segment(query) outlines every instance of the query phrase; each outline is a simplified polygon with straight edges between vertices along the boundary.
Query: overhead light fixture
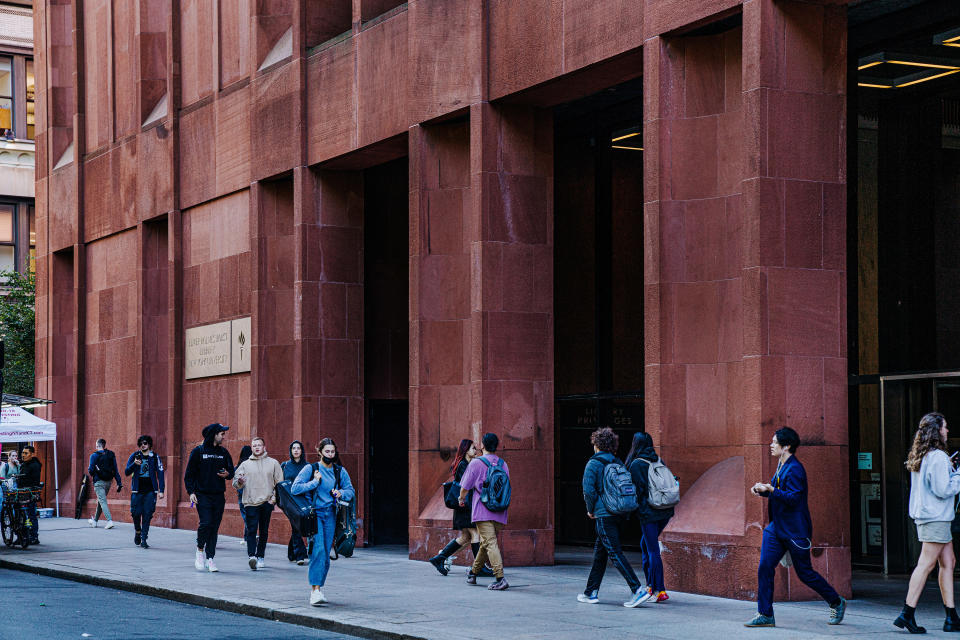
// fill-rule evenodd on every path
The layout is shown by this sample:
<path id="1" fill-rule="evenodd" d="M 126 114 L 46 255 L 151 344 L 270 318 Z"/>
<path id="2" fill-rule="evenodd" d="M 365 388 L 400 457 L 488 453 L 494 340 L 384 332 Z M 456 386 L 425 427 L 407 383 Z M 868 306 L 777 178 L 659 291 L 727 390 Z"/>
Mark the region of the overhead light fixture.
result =
<path id="1" fill-rule="evenodd" d="M 617 145 L 611 145 L 611 148 L 616 149 L 627 150 L 631 150 L 642 151 L 645 149 L 642 147 L 636 147 Z"/>
<path id="2" fill-rule="evenodd" d="M 936 35 L 933 38 L 933 43 L 939 45 L 951 47 L 960 48 L 960 29 L 956 29 Z"/>
<path id="3" fill-rule="evenodd" d="M 960 72 L 960 68 L 942 73 L 922 78 L 908 82 L 896 85 L 897 88 L 904 87 L 939 78 L 950 75 L 955 73 Z"/>
<path id="4" fill-rule="evenodd" d="M 616 142 L 624 140 L 633 137 L 642 135 L 638 132 L 634 132 L 612 138 L 612 142 Z"/>
<path id="5" fill-rule="evenodd" d="M 857 68 L 860 72 L 871 69 L 868 73 L 858 73 L 858 87 L 885 89 L 906 87 L 954 74 L 960 70 L 960 61 L 912 54 L 885 52 L 880 52 L 859 59 Z M 913 68 L 912 71 L 898 71 L 903 67 Z M 954 34 L 960 43 L 960 32 Z M 888 67 L 881 67 L 881 65 L 892 65 Z"/>

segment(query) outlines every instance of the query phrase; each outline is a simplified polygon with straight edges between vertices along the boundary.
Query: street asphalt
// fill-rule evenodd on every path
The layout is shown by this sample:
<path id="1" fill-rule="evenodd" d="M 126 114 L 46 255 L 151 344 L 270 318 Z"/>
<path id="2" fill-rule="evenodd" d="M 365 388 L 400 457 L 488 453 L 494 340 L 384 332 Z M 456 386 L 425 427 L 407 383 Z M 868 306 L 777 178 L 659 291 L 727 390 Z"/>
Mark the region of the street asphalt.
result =
<path id="1" fill-rule="evenodd" d="M 40 520 L 41 545 L 24 550 L 0 548 L 0 567 L 93 583 L 110 589 L 89 597 L 74 597 L 67 586 L 49 590 L 50 596 L 39 601 L 11 601 L 6 575 L 0 576 L 0 638 L 4 638 L 9 624 L 27 620 L 42 626 L 49 615 L 75 621 L 137 620 L 140 609 L 131 602 L 163 602 L 141 597 L 147 595 L 247 616 L 236 624 L 264 629 L 291 628 L 297 633 L 316 633 L 282 625 L 274 620 L 317 629 L 329 635 L 285 636 L 260 632 L 256 637 L 333 637 L 330 632 L 382 639 L 488 640 L 492 637 L 513 640 L 582 640 L 651 637 L 660 640 L 704 638 L 804 639 L 843 636 L 854 638 L 903 638 L 905 633 L 892 626 L 907 588 L 904 579 L 860 574 L 854 580 L 854 595 L 842 626 L 827 626 L 828 608 L 821 600 L 775 604 L 777 628 L 749 630 L 742 626 L 756 611 L 756 603 L 671 591 L 669 602 L 626 609 L 620 604 L 628 598 L 628 589 L 615 570 L 609 569 L 600 592 L 600 605 L 579 604 L 575 597 L 583 588 L 590 565 L 586 551 L 557 554 L 559 565 L 547 567 L 505 567 L 510 589 L 499 593 L 465 583 L 462 566 L 443 578 L 426 562 L 410 561 L 404 548 L 360 548 L 353 557 L 334 561 L 324 591 L 330 603 L 319 607 L 310 607 L 307 569 L 287 562 L 285 545 L 268 545 L 265 570 L 250 571 L 243 546 L 237 538 L 221 535 L 216 559 L 220 573 L 197 572 L 193 566 L 195 531 L 152 528 L 149 551 L 134 546 L 132 524 L 120 523 L 112 530 L 90 528 L 86 522 L 63 518 Z M 235 627 L 208 625 L 206 619 L 239 619 L 202 608 L 186 607 L 183 615 L 158 616 L 151 624 L 163 626 L 153 638 L 195 638 L 225 640 Z M 916 616 L 933 633 L 940 633 L 943 617 L 935 581 L 929 582 Z M 76 623 L 73 635 L 49 635 L 67 639 L 89 631 Z M 30 633 L 12 637 L 36 638 Z"/>
<path id="2" fill-rule="evenodd" d="M 218 640 L 356 640 L 345 635 L 276 621 L 271 621 L 134 593 L 17 571 L 0 569 L 4 613 L 0 625 L 0 638 L 27 638 L 34 640 L 94 640 L 123 639 L 180 640 L 207 638 Z"/>

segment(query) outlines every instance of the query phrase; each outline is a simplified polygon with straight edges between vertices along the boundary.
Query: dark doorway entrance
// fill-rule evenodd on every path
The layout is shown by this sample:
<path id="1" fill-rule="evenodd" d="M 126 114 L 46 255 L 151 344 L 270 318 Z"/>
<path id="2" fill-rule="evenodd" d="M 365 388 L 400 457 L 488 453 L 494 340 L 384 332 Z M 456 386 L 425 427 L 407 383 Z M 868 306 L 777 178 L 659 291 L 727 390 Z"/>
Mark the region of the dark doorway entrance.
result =
<path id="1" fill-rule="evenodd" d="M 853 566 L 900 574 L 913 568 L 919 549 L 915 528 L 907 513 L 911 477 L 903 465 L 921 416 L 937 409 L 956 422 L 960 406 L 960 272 L 956 266 L 956 240 L 960 235 L 960 52 L 952 43 L 960 24 L 954 2 L 931 0 L 898 3 L 875 0 L 850 4 L 848 12 L 849 40 L 848 101 L 847 277 L 850 455 L 852 554 Z M 951 452 L 958 443 L 951 437 Z"/>
<path id="2" fill-rule="evenodd" d="M 373 400 L 368 403 L 370 476 L 369 483 L 371 521 L 369 528 L 370 541 L 373 545 L 396 544 L 408 544 L 408 429 L 407 422 L 408 406 L 406 401 L 381 401 Z"/>
<path id="3" fill-rule="evenodd" d="M 367 408 L 369 498 L 367 539 L 370 544 L 406 544 L 408 540 L 408 367 L 408 163 L 405 157 L 364 170 L 364 394 Z"/>
<path id="4" fill-rule="evenodd" d="M 620 457 L 626 454 L 634 431 L 643 431 L 643 185 L 642 112 L 642 82 L 632 81 L 555 108 L 555 279 L 554 283 L 556 419 L 555 445 L 556 535 L 557 544 L 592 544 L 595 537 L 592 521 L 585 516 L 581 484 L 584 466 L 592 451 L 588 435 L 599 426 L 610 426 L 620 435 Z"/>

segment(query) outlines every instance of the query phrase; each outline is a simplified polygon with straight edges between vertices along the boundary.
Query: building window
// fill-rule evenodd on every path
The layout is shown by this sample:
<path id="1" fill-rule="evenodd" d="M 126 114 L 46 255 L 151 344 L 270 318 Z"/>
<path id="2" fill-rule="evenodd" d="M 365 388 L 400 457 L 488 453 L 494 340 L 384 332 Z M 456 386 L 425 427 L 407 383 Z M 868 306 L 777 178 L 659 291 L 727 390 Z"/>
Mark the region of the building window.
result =
<path id="1" fill-rule="evenodd" d="M 31 274 L 36 274 L 36 259 L 37 255 L 36 242 L 36 222 L 35 209 L 33 205 L 30 205 L 28 210 L 29 228 L 29 258 L 28 269 Z"/>
<path id="2" fill-rule="evenodd" d="M 14 271 L 16 267 L 15 230 L 16 205 L 8 204 L 0 204 L 0 271 Z"/>
<path id="3" fill-rule="evenodd" d="M 26 138 L 32 140 L 35 138 L 35 86 L 34 63 L 33 59 L 26 59 L 25 72 L 26 79 L 25 83 L 26 95 Z"/>
<path id="4" fill-rule="evenodd" d="M 14 84 L 13 81 L 13 59 L 9 57 L 0 57 L 0 137 L 13 129 L 14 114 L 13 93 Z"/>

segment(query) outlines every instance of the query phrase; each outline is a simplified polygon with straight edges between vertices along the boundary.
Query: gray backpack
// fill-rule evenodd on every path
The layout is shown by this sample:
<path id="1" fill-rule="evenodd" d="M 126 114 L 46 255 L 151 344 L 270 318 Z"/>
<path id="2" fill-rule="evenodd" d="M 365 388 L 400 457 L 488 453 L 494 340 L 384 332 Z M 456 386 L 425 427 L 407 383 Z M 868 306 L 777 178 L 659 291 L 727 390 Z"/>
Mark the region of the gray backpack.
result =
<path id="1" fill-rule="evenodd" d="M 675 506 L 680 501 L 679 481 L 659 458 L 656 462 L 648 462 L 648 491 L 647 500 L 652 509 L 667 509 Z"/>

